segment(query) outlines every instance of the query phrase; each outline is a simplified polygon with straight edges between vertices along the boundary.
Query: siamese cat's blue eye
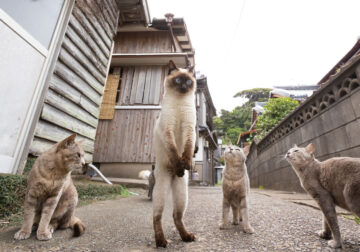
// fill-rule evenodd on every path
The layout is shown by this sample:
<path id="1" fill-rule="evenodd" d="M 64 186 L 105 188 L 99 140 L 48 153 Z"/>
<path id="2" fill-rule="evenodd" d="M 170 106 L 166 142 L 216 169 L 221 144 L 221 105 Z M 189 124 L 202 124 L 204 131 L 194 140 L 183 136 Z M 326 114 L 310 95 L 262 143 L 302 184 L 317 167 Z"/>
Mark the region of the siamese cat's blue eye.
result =
<path id="1" fill-rule="evenodd" d="M 191 85 L 192 83 L 192 82 L 189 78 L 186 82 L 187 85 Z"/>
<path id="2" fill-rule="evenodd" d="M 180 78 L 176 78 L 175 81 L 178 85 L 179 84 L 181 83 L 181 79 Z"/>

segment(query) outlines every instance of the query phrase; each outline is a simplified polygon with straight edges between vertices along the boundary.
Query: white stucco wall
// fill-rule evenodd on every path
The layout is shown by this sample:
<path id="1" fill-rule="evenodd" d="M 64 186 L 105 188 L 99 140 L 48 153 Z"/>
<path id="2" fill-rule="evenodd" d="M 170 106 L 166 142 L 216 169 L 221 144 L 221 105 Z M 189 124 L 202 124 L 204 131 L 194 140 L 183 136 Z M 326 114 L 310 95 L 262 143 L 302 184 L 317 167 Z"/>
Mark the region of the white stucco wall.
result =
<path id="1" fill-rule="evenodd" d="M 1 20 L 0 23 L 0 46 L 0 110 L 0 160 L 0 173 L 10 173 L 15 150 L 25 118 L 45 60 L 45 57 L 36 50 L 13 30 Z"/>

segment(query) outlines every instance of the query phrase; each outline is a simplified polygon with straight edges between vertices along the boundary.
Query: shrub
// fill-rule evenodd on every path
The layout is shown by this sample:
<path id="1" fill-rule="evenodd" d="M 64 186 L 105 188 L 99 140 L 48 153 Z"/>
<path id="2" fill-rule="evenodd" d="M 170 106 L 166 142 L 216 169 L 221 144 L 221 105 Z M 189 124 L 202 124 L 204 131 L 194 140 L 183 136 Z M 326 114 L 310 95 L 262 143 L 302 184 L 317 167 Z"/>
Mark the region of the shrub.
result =
<path id="1" fill-rule="evenodd" d="M 6 217 L 14 213 L 16 213 L 22 210 L 26 189 L 27 184 L 26 180 L 26 176 L 12 175 L 0 175 L 0 218 Z"/>
<path id="2" fill-rule="evenodd" d="M 256 128 L 258 133 L 257 138 L 259 139 L 261 138 L 284 118 L 288 114 L 298 106 L 299 102 L 290 98 L 286 97 L 276 98 L 270 99 L 264 107 L 264 113 L 259 116 L 257 120 Z"/>
<path id="3" fill-rule="evenodd" d="M 26 192 L 27 182 L 27 177 L 22 175 L 14 175 L 0 174 L 0 220 L 14 214 L 20 213 L 23 209 L 23 205 Z M 103 200 L 107 199 L 111 196 L 119 195 L 126 196 L 130 195 L 126 188 L 120 185 L 107 185 L 89 181 L 83 182 L 85 181 L 80 182 L 74 181 L 75 186 L 78 192 L 79 202 L 89 200 Z"/>

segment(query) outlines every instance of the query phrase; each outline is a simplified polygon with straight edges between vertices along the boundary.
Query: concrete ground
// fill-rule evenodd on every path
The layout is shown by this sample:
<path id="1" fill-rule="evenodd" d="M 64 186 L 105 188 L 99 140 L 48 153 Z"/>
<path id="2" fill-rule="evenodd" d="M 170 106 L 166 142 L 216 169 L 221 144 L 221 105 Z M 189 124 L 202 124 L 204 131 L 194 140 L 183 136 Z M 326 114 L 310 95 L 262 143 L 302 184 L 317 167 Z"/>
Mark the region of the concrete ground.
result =
<path id="1" fill-rule="evenodd" d="M 327 246 L 327 242 L 318 238 L 315 232 L 321 228 L 321 212 L 308 204 L 312 200 L 304 194 L 292 194 L 281 192 L 262 190 L 252 190 L 250 200 L 250 216 L 252 225 L 256 233 L 251 235 L 242 232 L 242 226 L 231 226 L 225 230 L 219 230 L 218 226 L 221 218 L 222 198 L 221 187 L 190 187 L 189 194 L 189 204 L 185 219 L 188 230 L 195 233 L 197 240 L 192 243 L 183 243 L 174 227 L 171 215 L 171 205 L 166 208 L 163 224 L 166 237 L 169 241 L 168 250 L 173 251 L 333 251 Z M 78 238 L 71 238 L 72 230 L 59 230 L 55 232 L 52 240 L 45 242 L 37 241 L 34 232 L 29 240 L 22 241 L 13 241 L 13 236 L 18 227 L 8 228 L 0 231 L 0 251 L 150 251 L 155 250 L 152 225 L 152 208 L 151 203 L 147 198 L 143 189 L 135 189 L 141 195 L 99 202 L 76 209 L 76 215 L 80 217 L 87 226 L 85 234 Z M 344 247 L 342 251 L 360 251 L 360 225 L 339 215 L 339 222 L 344 242 Z"/>

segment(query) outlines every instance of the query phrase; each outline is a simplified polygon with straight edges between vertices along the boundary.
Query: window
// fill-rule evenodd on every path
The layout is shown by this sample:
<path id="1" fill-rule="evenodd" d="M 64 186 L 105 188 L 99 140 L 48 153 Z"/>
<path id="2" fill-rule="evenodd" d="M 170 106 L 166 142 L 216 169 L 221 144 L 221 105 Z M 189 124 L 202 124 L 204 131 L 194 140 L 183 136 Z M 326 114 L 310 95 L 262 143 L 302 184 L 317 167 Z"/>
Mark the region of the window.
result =
<path id="1" fill-rule="evenodd" d="M 30 34 L 37 40 L 47 49 L 49 48 L 52 36 L 55 29 L 56 25 L 64 0 L 0 0 L 0 7 Z"/>

